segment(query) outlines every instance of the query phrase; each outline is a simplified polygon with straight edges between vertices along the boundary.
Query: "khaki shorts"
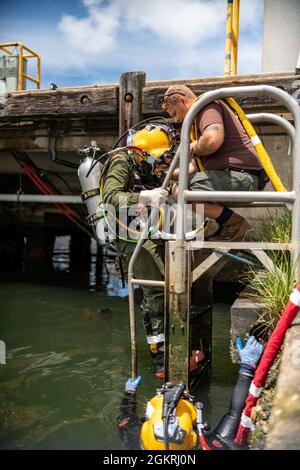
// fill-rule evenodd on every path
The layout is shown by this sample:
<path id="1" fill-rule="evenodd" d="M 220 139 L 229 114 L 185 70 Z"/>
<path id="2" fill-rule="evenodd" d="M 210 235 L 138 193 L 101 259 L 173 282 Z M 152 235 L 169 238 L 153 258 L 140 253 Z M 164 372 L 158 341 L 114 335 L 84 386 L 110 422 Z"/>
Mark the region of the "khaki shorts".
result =
<path id="1" fill-rule="evenodd" d="M 246 173 L 228 169 L 222 170 L 210 170 L 198 172 L 190 177 L 189 182 L 189 190 L 210 191 L 257 191 L 259 179 L 257 176 Z"/>

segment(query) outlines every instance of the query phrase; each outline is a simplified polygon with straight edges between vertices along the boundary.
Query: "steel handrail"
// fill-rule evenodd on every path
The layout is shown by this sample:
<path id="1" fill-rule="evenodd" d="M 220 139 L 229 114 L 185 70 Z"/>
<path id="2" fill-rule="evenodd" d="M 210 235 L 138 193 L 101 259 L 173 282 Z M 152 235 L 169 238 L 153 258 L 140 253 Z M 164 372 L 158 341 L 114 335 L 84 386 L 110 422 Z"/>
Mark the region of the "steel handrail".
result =
<path id="1" fill-rule="evenodd" d="M 175 250 L 176 266 L 176 277 L 174 289 L 176 294 L 184 293 L 184 283 L 181 275 L 184 258 L 185 243 L 184 239 L 185 229 L 185 205 L 186 197 L 195 200 L 207 200 L 207 192 L 201 191 L 194 191 L 195 198 L 188 189 L 188 169 L 190 154 L 190 129 L 197 114 L 207 105 L 215 100 L 230 97 L 257 96 L 268 95 L 280 101 L 285 105 L 292 115 L 295 126 L 295 133 L 292 138 L 293 142 L 293 190 L 287 193 L 269 192 L 270 193 L 257 192 L 255 201 L 259 202 L 264 200 L 273 201 L 284 200 L 292 204 L 292 262 L 295 266 L 295 275 L 297 279 L 300 277 L 299 258 L 300 260 L 300 110 L 297 101 L 281 89 L 267 85 L 251 86 L 223 88 L 207 92 L 195 102 L 188 112 L 183 122 L 181 133 L 181 152 L 179 170 L 178 201 L 176 228 L 176 246 Z M 237 198 L 242 197 L 244 201 L 250 201 L 254 200 L 250 192 L 243 194 L 237 194 Z M 220 192 L 209 192 L 210 195 L 216 196 L 216 200 L 220 200 Z M 236 198 L 229 195 L 234 192 L 225 192 L 230 200 Z"/>

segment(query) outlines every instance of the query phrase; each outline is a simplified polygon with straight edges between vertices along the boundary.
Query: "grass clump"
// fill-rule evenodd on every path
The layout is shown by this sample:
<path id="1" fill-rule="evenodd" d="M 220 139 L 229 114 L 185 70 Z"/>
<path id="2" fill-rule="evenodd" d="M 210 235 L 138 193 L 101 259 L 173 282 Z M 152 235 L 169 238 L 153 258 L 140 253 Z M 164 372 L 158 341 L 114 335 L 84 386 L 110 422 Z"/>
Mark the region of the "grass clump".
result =
<path id="1" fill-rule="evenodd" d="M 263 225 L 261 232 L 261 240 L 266 241 L 280 243 L 288 243 L 291 241 L 292 219 L 292 212 L 286 209 L 278 214 L 278 211 L 271 213 L 269 212 L 268 222 Z"/>
<path id="2" fill-rule="evenodd" d="M 272 270 L 262 269 L 257 269 L 251 266 L 245 271 L 244 278 L 245 282 L 254 292 L 246 295 L 253 298 L 258 298 L 266 306 L 261 312 L 258 322 L 265 326 L 266 330 L 271 331 L 274 329 L 283 309 L 287 303 L 292 289 L 294 285 L 294 266 L 291 265 L 290 251 L 268 251 L 267 253 L 274 265 Z M 262 240 L 268 242 L 285 243 L 289 243 L 291 238 L 291 212 L 287 210 L 279 214 L 277 213 L 273 214 L 265 225 L 262 230 Z"/>

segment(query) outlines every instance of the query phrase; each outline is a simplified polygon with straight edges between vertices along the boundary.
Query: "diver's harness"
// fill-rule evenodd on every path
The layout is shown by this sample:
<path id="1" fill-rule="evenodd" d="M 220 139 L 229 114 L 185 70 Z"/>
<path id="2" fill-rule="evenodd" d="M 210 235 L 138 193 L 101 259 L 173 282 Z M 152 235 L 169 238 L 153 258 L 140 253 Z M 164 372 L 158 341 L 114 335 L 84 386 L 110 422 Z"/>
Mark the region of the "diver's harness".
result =
<path id="1" fill-rule="evenodd" d="M 256 152 L 264 170 L 257 174 L 260 180 L 259 183 L 259 189 L 263 189 L 267 180 L 265 178 L 264 171 L 276 191 L 283 192 L 287 191 L 276 171 L 273 165 L 270 157 L 254 128 L 242 109 L 233 98 L 224 98 L 222 101 L 229 106 L 229 107 L 238 117 L 244 129 L 255 148 Z M 201 158 L 195 156 L 199 171 L 205 170 Z M 196 140 L 195 122 L 190 133 L 191 142 Z M 196 101 L 201 98 L 202 94 L 194 100 Z M 241 170 L 247 173 L 248 171 L 251 175 L 251 171 L 245 170 Z"/>

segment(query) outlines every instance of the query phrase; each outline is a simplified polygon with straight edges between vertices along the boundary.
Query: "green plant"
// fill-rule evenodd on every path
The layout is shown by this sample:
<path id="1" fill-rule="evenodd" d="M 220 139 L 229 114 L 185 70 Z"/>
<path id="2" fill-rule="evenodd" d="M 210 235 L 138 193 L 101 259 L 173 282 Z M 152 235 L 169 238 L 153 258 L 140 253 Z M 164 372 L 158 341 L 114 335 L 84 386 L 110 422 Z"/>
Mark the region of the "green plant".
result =
<path id="1" fill-rule="evenodd" d="M 251 267 L 247 269 L 243 277 L 245 282 L 254 292 L 246 295 L 249 297 L 258 298 L 265 306 L 259 314 L 258 322 L 264 325 L 268 331 L 273 330 L 280 316 L 283 309 L 288 301 L 290 293 L 294 283 L 294 268 L 291 264 L 290 255 L 289 251 L 268 251 L 268 255 L 273 263 L 273 270 L 259 269 Z M 282 243 L 286 243 L 290 242 L 291 234 L 291 215 L 290 211 L 286 210 L 278 215 L 278 211 L 270 217 L 262 229 L 262 237 L 263 241 Z"/>
<path id="2" fill-rule="evenodd" d="M 280 316 L 283 309 L 288 301 L 291 290 L 293 286 L 294 276 L 294 271 L 291 265 L 289 252 L 269 252 L 268 254 L 274 263 L 274 267 L 271 271 L 263 269 L 259 270 L 252 268 L 248 269 L 244 279 L 254 292 L 246 295 L 253 298 L 259 298 L 264 305 L 265 306 L 260 313 L 258 320 L 258 322 L 266 326 L 266 329 L 273 330 Z"/>
<path id="3" fill-rule="evenodd" d="M 266 222 L 261 229 L 261 240 L 266 241 L 280 243 L 289 243 L 291 239 L 292 217 L 291 211 L 285 209 L 279 213 L 278 211 L 272 212 L 274 213 L 269 212 L 269 216 Z"/>

